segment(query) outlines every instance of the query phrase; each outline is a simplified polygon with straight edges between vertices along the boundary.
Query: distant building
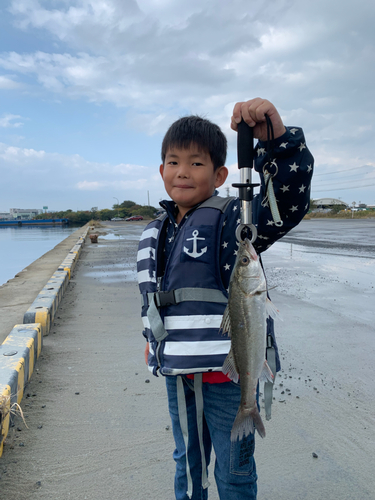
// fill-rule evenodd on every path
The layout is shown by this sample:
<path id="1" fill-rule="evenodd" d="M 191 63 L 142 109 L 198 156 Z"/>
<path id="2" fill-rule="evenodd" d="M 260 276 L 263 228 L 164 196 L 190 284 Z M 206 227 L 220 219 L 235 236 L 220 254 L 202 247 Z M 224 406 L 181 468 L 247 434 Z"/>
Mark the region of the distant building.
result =
<path id="1" fill-rule="evenodd" d="M 27 209 L 11 208 L 10 211 L 10 219 L 27 220 L 33 219 L 36 216 L 43 213 L 43 209 Z"/>
<path id="2" fill-rule="evenodd" d="M 11 216 L 9 212 L 0 212 L 0 220 L 7 220 L 11 218 Z"/>
<path id="3" fill-rule="evenodd" d="M 338 205 L 341 206 L 349 207 L 349 205 L 345 202 L 339 199 L 331 198 L 321 198 L 319 199 L 315 199 L 314 198 L 313 203 L 315 207 L 324 209 L 331 208 Z"/>

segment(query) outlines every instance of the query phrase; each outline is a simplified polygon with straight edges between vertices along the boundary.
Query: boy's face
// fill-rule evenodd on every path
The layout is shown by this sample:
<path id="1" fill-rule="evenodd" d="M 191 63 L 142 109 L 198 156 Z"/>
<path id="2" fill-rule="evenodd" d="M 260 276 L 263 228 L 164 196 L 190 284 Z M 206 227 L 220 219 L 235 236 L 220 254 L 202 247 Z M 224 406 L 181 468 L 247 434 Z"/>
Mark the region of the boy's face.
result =
<path id="1" fill-rule="evenodd" d="M 179 213 L 178 222 L 193 207 L 207 199 L 213 194 L 215 189 L 224 183 L 229 172 L 225 166 L 219 167 L 215 172 L 211 158 L 208 152 L 204 152 L 198 149 L 197 145 L 191 144 L 188 149 L 184 149 L 172 148 L 167 151 L 164 164 L 160 164 L 160 173 L 163 179 L 166 191 L 171 198 L 177 205 L 179 209 Z"/>

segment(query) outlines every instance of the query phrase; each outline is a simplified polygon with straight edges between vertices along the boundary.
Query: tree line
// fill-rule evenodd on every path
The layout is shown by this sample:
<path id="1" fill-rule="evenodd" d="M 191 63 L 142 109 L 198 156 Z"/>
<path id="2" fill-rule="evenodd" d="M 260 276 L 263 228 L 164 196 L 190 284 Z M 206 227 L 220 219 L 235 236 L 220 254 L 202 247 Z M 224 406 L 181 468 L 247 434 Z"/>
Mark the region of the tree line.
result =
<path id="1" fill-rule="evenodd" d="M 154 219 L 156 212 L 160 209 L 150 206 L 145 206 L 139 205 L 130 200 L 126 200 L 121 203 L 113 205 L 112 209 L 107 209 L 97 210 L 95 206 L 91 210 L 83 211 L 74 211 L 70 209 L 62 211 L 52 211 L 41 214 L 35 217 L 35 219 L 54 219 L 67 218 L 71 223 L 84 224 L 92 220 L 103 220 L 101 221 L 109 220 L 115 217 L 126 218 L 135 215 L 141 215 L 147 219 Z"/>

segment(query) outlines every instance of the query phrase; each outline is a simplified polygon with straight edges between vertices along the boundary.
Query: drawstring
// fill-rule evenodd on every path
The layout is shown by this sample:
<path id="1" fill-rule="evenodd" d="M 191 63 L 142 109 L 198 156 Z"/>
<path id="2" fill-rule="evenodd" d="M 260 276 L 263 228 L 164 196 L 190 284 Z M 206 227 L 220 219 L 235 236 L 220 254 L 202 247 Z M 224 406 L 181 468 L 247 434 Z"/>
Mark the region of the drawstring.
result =
<path id="1" fill-rule="evenodd" d="M 203 404 L 202 381 L 202 373 L 194 374 L 194 385 L 196 405 L 197 424 L 198 430 L 198 435 L 201 454 L 202 472 L 202 485 L 203 489 L 208 488 L 210 484 L 208 480 L 207 474 L 207 470 L 203 439 Z"/>
<path id="2" fill-rule="evenodd" d="M 185 445 L 186 453 L 186 464 L 187 486 L 187 491 L 186 493 L 189 498 L 192 498 L 192 480 L 189 463 L 187 449 L 188 451 L 188 430 L 187 413 L 185 395 L 184 391 L 182 377 L 177 375 L 177 392 L 178 410 L 181 430 L 182 432 Z"/>
<path id="3" fill-rule="evenodd" d="M 178 411 L 181 429 L 185 445 L 186 453 L 187 496 L 192 499 L 193 487 L 188 455 L 188 422 L 186 402 L 183 384 L 183 380 L 181 376 L 177 376 L 177 391 Z M 202 374 L 194 374 L 194 387 L 196 403 L 196 407 L 197 423 L 199 444 L 201 453 L 202 473 L 202 486 L 205 490 L 209 486 L 203 440 L 203 404 L 202 381 Z"/>

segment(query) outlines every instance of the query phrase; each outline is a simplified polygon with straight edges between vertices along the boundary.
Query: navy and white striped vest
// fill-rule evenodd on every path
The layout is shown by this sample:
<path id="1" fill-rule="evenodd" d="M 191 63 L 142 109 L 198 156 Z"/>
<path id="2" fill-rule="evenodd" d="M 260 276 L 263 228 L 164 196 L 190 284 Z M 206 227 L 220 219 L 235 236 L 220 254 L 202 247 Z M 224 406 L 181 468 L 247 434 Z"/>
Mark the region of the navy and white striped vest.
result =
<path id="1" fill-rule="evenodd" d="M 156 375 L 158 370 L 164 375 L 174 375 L 214 371 L 221 371 L 223 363 L 230 349 L 230 339 L 219 331 L 223 312 L 225 310 L 228 294 L 222 283 L 219 266 L 220 239 L 225 209 L 232 200 L 215 196 L 202 204 L 190 215 L 181 229 L 176 235 L 172 250 L 167 261 L 164 276 L 158 280 L 158 273 L 161 261 L 159 244 L 163 241 L 162 235 L 167 219 L 162 217 L 151 222 L 143 232 L 139 245 L 137 264 L 139 286 L 143 299 L 142 318 L 145 329 L 143 333 L 149 342 L 150 352 L 148 360 L 149 370 Z M 147 312 L 150 316 L 150 298 L 154 292 L 187 291 L 196 289 L 202 292 L 204 296 L 212 294 L 213 298 L 200 300 L 196 297 L 192 300 L 185 298 L 180 303 L 173 303 L 173 299 L 165 302 L 172 304 L 162 306 L 158 310 L 165 329 L 165 338 L 159 341 L 155 339 Z M 219 297 L 218 303 L 215 297 Z"/>

